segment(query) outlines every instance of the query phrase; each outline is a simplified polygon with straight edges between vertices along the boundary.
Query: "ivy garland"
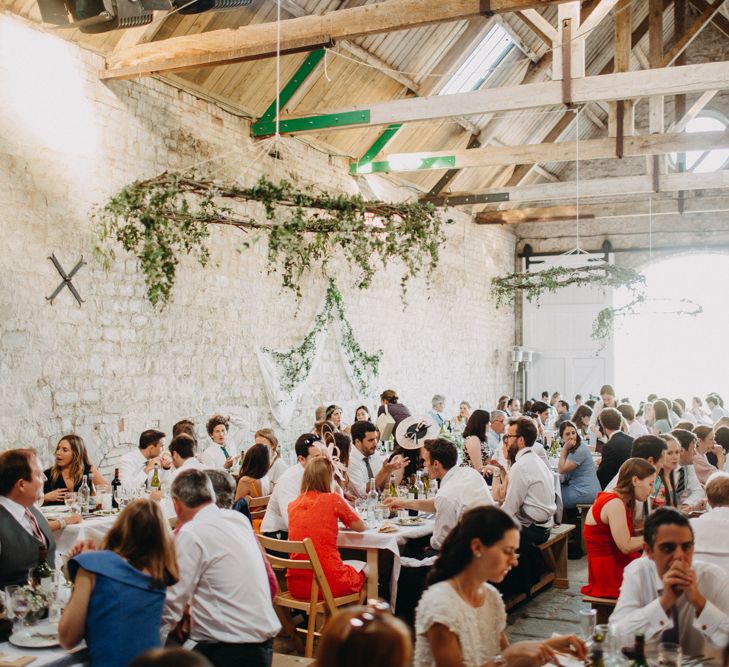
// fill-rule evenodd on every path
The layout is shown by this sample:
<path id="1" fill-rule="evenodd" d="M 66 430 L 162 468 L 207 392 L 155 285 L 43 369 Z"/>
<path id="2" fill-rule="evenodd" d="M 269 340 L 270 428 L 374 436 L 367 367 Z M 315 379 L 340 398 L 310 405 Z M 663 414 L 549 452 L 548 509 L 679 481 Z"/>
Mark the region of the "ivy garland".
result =
<path id="1" fill-rule="evenodd" d="M 246 188 L 179 173 L 165 172 L 155 177 L 125 186 L 94 214 L 98 235 L 97 254 L 108 271 L 115 257 L 114 241 L 137 257 L 147 286 L 147 295 L 152 304 L 163 306 L 168 302 L 175 282 L 177 267 L 183 255 L 192 255 L 202 267 L 211 259 L 208 244 L 210 225 L 228 225 L 255 235 L 242 244 L 248 248 L 262 234 L 268 234 L 268 271 L 280 273 L 283 286 L 301 296 L 301 277 L 315 266 L 325 267 L 332 256 L 342 256 L 359 271 L 355 284 L 361 289 L 369 287 L 376 271 L 375 256 L 386 266 L 391 259 L 399 259 L 405 267 L 400 282 L 404 300 L 408 281 L 425 269 L 429 273 L 438 266 L 440 246 L 446 241 L 442 225 L 453 221 L 443 219 L 432 204 L 368 202 L 358 195 L 331 194 L 300 190 L 287 180 L 276 184 L 262 177 L 254 187 Z M 263 215 L 247 215 L 224 202 L 263 205 Z"/>
<path id="2" fill-rule="evenodd" d="M 555 267 L 537 272 L 518 272 L 492 279 L 492 291 L 497 307 L 513 303 L 517 292 L 522 291 L 529 302 L 537 301 L 542 294 L 555 291 L 571 285 L 597 287 L 627 288 L 630 293 L 630 301 L 626 305 L 614 308 L 605 308 L 600 311 L 593 325 L 592 337 L 597 340 L 606 340 L 612 336 L 616 316 L 635 312 L 636 308 L 646 300 L 645 291 L 646 277 L 633 269 L 604 263 L 575 267 Z"/>
<path id="3" fill-rule="evenodd" d="M 311 371 L 316 353 L 316 340 L 318 336 L 336 316 L 340 325 L 342 334 L 341 341 L 345 358 L 357 385 L 356 389 L 362 395 L 369 395 L 371 379 L 379 376 L 379 365 L 383 354 L 382 349 L 371 355 L 364 351 L 356 339 L 351 326 L 344 312 L 342 295 L 333 279 L 329 279 L 324 305 L 315 318 L 312 328 L 299 346 L 292 348 L 287 353 L 262 347 L 264 352 L 269 353 L 282 371 L 282 389 L 291 392 Z"/>

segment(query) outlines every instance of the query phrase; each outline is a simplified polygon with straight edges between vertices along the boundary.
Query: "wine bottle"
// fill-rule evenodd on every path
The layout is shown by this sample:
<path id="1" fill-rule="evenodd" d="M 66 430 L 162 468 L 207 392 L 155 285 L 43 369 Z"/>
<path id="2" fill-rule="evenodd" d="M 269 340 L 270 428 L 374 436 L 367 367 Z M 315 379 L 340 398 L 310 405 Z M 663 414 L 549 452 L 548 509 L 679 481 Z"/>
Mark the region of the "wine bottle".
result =
<path id="1" fill-rule="evenodd" d="M 415 480 L 414 474 L 410 479 L 410 485 L 408 489 L 408 500 L 418 500 L 418 489 Z M 408 512 L 409 516 L 414 517 L 418 516 L 418 511 L 415 509 L 409 509 Z"/>
<path id="2" fill-rule="evenodd" d="M 98 501 L 96 489 L 94 484 L 92 475 L 88 475 L 89 495 L 88 508 L 88 512 L 93 512 L 97 510 Z"/>
<path id="3" fill-rule="evenodd" d="M 630 666 L 633 667 L 649 667 L 649 663 L 647 662 L 645 654 L 645 635 L 641 633 L 635 636 L 635 654 Z"/>
<path id="4" fill-rule="evenodd" d="M 115 468 L 114 478 L 111 483 L 112 491 L 112 507 L 118 510 L 119 506 L 117 499 L 119 491 L 121 487 L 121 483 L 119 475 L 119 469 Z"/>
<path id="5" fill-rule="evenodd" d="M 87 475 L 83 475 L 82 483 L 78 491 L 78 502 L 82 513 L 89 513 L 89 507 L 90 491 L 87 479 Z"/>
<path id="6" fill-rule="evenodd" d="M 388 491 L 388 495 L 393 498 L 397 497 L 397 487 L 394 474 L 391 474 L 390 477 Z"/>
<path id="7" fill-rule="evenodd" d="M 375 478 L 369 478 L 368 489 L 366 500 L 367 519 L 370 521 L 374 521 L 375 517 L 375 509 L 379 501 L 379 498 Z"/>
<path id="8" fill-rule="evenodd" d="M 53 586 L 53 572 L 46 560 L 47 556 L 47 550 L 45 546 L 41 546 L 38 551 L 38 562 L 31 572 L 31 583 L 34 588 L 42 590 L 50 590 Z"/>
<path id="9" fill-rule="evenodd" d="M 151 480 L 149 485 L 151 491 L 161 491 L 161 484 L 159 470 L 159 464 L 155 462 L 153 472 Z"/>

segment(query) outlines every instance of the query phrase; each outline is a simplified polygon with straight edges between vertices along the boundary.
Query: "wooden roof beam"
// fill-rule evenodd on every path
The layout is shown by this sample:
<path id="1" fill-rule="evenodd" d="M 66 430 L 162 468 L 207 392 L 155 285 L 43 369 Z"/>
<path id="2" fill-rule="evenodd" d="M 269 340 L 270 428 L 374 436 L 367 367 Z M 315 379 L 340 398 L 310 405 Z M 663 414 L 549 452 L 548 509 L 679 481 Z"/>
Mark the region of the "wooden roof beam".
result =
<path id="1" fill-rule="evenodd" d="M 500 13 L 560 3 L 565 0 L 451 0 L 441 3 L 425 3 L 420 0 L 386 0 L 378 3 L 344 9 L 320 15 L 310 15 L 283 21 L 280 27 L 280 51 L 285 54 L 329 45 L 339 40 L 373 35 L 480 16 L 485 13 Z M 166 72 L 179 71 L 274 56 L 277 51 L 277 22 L 243 26 L 235 29 L 215 30 L 200 34 L 179 36 L 123 50 L 109 56 L 102 79 L 121 79 Z"/>

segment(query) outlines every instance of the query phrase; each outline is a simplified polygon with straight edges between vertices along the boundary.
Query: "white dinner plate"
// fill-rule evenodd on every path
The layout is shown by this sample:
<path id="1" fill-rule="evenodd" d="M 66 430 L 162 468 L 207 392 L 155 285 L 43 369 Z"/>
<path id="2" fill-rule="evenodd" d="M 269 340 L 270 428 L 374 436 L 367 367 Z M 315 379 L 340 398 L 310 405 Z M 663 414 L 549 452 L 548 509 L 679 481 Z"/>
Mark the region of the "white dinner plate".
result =
<path id="1" fill-rule="evenodd" d="M 58 632 L 58 628 L 57 624 L 51 623 L 43 623 L 35 626 L 30 626 L 18 632 L 14 632 L 9 639 L 10 643 L 18 647 L 25 648 L 45 648 L 54 647 L 59 645 Z"/>
<path id="2" fill-rule="evenodd" d="M 414 526 L 421 525 L 425 523 L 425 519 L 421 517 L 409 517 L 405 518 L 398 518 L 394 521 L 398 524 L 402 526 Z"/>

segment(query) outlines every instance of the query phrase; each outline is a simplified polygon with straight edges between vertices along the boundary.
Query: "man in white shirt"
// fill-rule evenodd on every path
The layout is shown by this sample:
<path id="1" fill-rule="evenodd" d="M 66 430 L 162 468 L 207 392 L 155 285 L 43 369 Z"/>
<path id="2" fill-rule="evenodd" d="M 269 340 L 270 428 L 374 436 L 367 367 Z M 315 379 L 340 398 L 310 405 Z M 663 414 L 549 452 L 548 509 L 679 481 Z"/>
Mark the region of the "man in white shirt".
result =
<path id="1" fill-rule="evenodd" d="M 161 633 L 163 642 L 183 617 L 186 606 L 190 606 L 190 641 L 196 642 L 195 650 L 206 656 L 215 667 L 270 667 L 273 653 L 273 639 L 282 628 L 273 607 L 264 558 L 250 523 L 241 513 L 218 508 L 215 504 L 215 496 L 211 482 L 202 470 L 187 470 L 178 475 L 172 485 L 171 493 L 180 527 L 175 539 L 180 578 L 177 584 L 168 588 L 163 612 Z"/>
<path id="2" fill-rule="evenodd" d="M 212 440 L 212 444 L 201 454 L 200 461 L 210 467 L 230 469 L 234 463 L 237 452 L 234 445 L 227 441 L 229 418 L 217 413 L 211 416 L 206 425 L 208 434 Z"/>
<path id="3" fill-rule="evenodd" d="M 366 497 L 369 479 L 374 478 L 377 489 L 382 490 L 388 482 L 390 475 L 407 466 L 408 460 L 400 455 L 395 455 L 390 461 L 386 461 L 376 450 L 378 439 L 377 427 L 369 421 L 361 421 L 353 423 L 350 430 L 352 444 L 347 469 L 350 483 L 349 487 L 356 497 Z"/>
<path id="4" fill-rule="evenodd" d="M 184 470 L 191 469 L 206 469 L 209 467 L 195 459 L 195 440 L 190 436 L 186 434 L 180 434 L 173 439 L 169 446 L 169 450 L 171 457 L 174 469 L 171 476 L 175 476 Z"/>
<path id="5" fill-rule="evenodd" d="M 725 572 L 729 572 L 729 474 L 719 472 L 712 476 L 706 486 L 707 501 L 711 508 L 709 512 L 697 518 L 691 519 L 691 523 L 694 533 L 695 550 L 694 554 L 696 558 L 704 562 L 712 563 L 722 568 Z"/>
<path id="6" fill-rule="evenodd" d="M 506 412 L 499 410 L 494 410 L 490 412 L 490 428 L 487 434 L 487 438 L 488 444 L 492 458 L 499 459 L 501 455 L 501 442 L 502 436 L 506 429 L 506 423 L 508 416 Z"/>
<path id="7" fill-rule="evenodd" d="M 542 557 L 536 546 L 546 541 L 554 524 L 554 515 L 556 511 L 555 480 L 553 473 L 532 450 L 537 437 L 537 428 L 531 419 L 522 417 L 510 421 L 505 437 L 510 457 L 514 462 L 508 474 L 508 486 L 502 509 L 520 524 L 520 562 L 497 587 L 506 596 L 529 591 L 541 575 Z"/>
<path id="8" fill-rule="evenodd" d="M 159 474 L 163 475 L 172 468 L 171 458 L 161 455 L 164 444 L 165 433 L 154 429 L 144 430 L 140 436 L 138 449 L 131 451 L 122 457 L 119 464 L 120 480 L 123 486 L 128 489 L 136 489 L 146 484 L 154 469 L 156 463 L 159 467 Z"/>
<path id="9" fill-rule="evenodd" d="M 622 403 L 616 407 L 628 425 L 627 434 L 634 439 L 643 435 L 648 435 L 649 431 L 647 427 L 636 419 L 634 407 L 628 403 Z"/>
<path id="10" fill-rule="evenodd" d="M 323 455 L 319 447 L 321 440 L 316 434 L 306 433 L 299 436 L 294 447 L 298 463 L 288 469 L 281 475 L 272 492 L 261 526 L 261 534 L 278 539 L 288 539 L 288 505 L 300 495 L 305 465 L 309 458 Z"/>
<path id="11" fill-rule="evenodd" d="M 679 465 L 675 475 L 676 494 L 681 511 L 688 512 L 698 509 L 703 509 L 706 503 L 706 497 L 705 492 L 699 481 L 694 469 L 693 462 L 696 451 L 695 445 L 698 439 L 695 434 L 684 429 L 674 429 L 671 433 L 679 442 L 681 446 Z"/>
<path id="12" fill-rule="evenodd" d="M 471 466 L 457 466 L 458 453 L 454 444 L 446 439 L 425 440 L 423 452 L 424 462 L 431 480 L 440 479 L 438 494 L 434 498 L 412 500 L 401 498 L 385 498 L 385 504 L 393 508 L 416 509 L 423 512 L 435 513 L 435 524 L 430 543 L 431 548 L 438 551 L 446 538 L 465 510 L 474 507 L 494 504 L 490 491 L 482 476 Z"/>
<path id="13" fill-rule="evenodd" d="M 647 642 L 670 642 L 679 644 L 686 656 L 702 655 L 709 660 L 729 643 L 729 576 L 716 565 L 693 560 L 694 550 L 694 535 L 687 518 L 674 508 L 658 508 L 646 519 L 644 536 L 646 557 L 635 560 L 625 568 L 619 599 L 610 621 L 615 623 L 621 644 L 631 643 L 637 633 L 643 633 Z"/>
<path id="14" fill-rule="evenodd" d="M 721 418 L 729 416 L 729 412 L 725 408 L 721 406 L 718 396 L 713 394 L 706 397 L 705 401 L 708 409 L 710 412 L 710 419 L 712 424 L 716 424 Z"/>
<path id="15" fill-rule="evenodd" d="M 55 541 L 47 520 L 35 506 L 36 501 L 43 498 L 44 473 L 33 449 L 13 449 L 0 453 L 0 588 L 12 585 L 23 585 L 27 583 L 29 569 L 35 567 L 39 558 L 39 550 L 44 549 L 46 553 L 46 561 L 51 567 L 55 567 Z"/>

